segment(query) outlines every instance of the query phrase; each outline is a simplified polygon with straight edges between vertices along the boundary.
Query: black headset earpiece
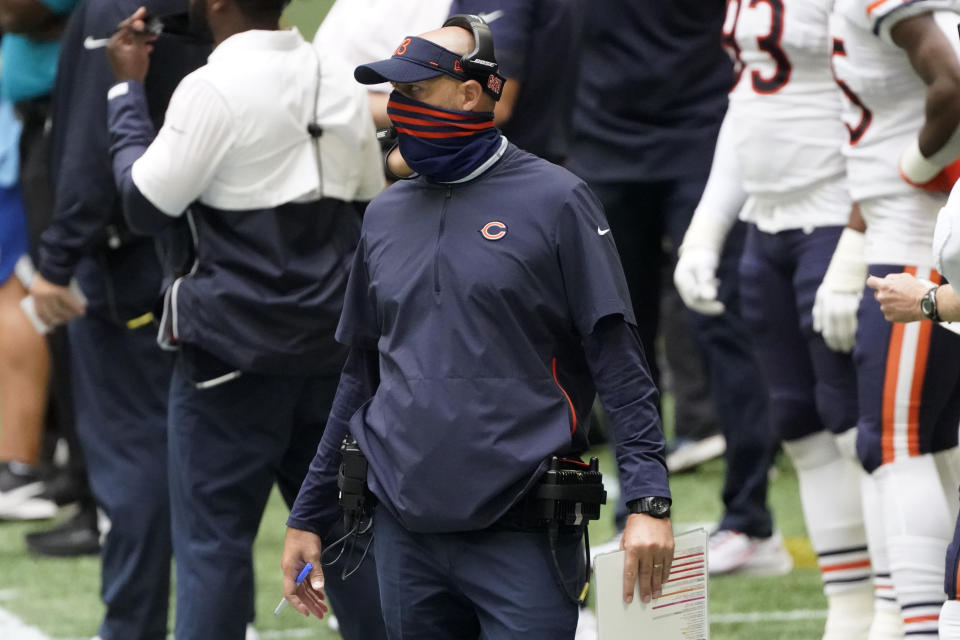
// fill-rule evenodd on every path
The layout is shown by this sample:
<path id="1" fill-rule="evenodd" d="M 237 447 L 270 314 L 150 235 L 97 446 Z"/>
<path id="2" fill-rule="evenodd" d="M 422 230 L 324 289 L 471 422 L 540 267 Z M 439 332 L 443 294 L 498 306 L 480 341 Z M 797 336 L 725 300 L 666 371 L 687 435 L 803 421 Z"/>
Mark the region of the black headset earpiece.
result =
<path id="1" fill-rule="evenodd" d="M 469 30 L 473 35 L 475 43 L 474 49 L 469 53 L 461 56 L 460 60 L 464 73 L 479 81 L 486 92 L 496 100 L 500 98 L 505 80 L 503 76 L 498 73 L 498 65 L 496 61 L 492 35 L 489 27 L 485 21 L 479 16 L 471 14 L 458 14 L 447 18 L 442 27 L 455 26 Z"/>

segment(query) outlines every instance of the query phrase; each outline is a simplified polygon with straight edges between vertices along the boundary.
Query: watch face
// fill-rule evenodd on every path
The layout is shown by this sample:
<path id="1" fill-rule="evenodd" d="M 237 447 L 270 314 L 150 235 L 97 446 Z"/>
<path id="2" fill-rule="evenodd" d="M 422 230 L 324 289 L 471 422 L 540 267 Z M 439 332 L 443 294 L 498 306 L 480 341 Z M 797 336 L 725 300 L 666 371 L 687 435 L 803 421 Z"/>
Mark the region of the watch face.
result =
<path id="1" fill-rule="evenodd" d="M 669 513 L 671 503 L 669 500 L 659 497 L 654 497 L 650 502 L 650 511 L 651 515 L 659 516 L 661 517 Z"/>
<path id="2" fill-rule="evenodd" d="M 922 314 L 927 318 L 931 318 L 933 314 L 933 306 L 930 297 L 925 295 L 921 300 L 920 306 Z"/>

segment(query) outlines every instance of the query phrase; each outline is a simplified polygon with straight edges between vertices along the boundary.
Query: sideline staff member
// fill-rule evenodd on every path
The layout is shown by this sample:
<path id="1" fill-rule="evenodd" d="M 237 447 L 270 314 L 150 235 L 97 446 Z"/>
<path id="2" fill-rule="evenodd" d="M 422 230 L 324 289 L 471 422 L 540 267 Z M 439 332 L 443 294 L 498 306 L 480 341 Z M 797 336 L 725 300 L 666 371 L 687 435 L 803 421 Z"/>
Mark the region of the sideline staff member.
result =
<path id="1" fill-rule="evenodd" d="M 465 17 L 481 40 L 476 56 L 471 31 L 455 25 L 403 40 L 392 58 L 356 68 L 355 76 L 363 83 L 394 82 L 389 108 L 404 159 L 421 177 L 393 185 L 372 202 L 366 214 L 337 337 L 352 348 L 340 382 L 327 430 L 291 514 L 283 560 L 286 597 L 302 612 L 323 615 L 321 570 L 296 589 L 293 579 L 306 561 L 318 566 L 324 529 L 337 517 L 338 444 L 349 429 L 370 463 L 369 485 L 379 502 L 374 518 L 374 541 L 385 621 L 391 638 L 573 638 L 579 612 L 556 577 L 545 532 L 516 527 L 516 505 L 543 473 L 548 455 L 578 455 L 588 447 L 583 424 L 597 388 L 611 417 L 625 493 L 633 509 L 622 542 L 627 551 L 623 596 L 630 601 L 638 578 L 641 598 L 657 597 L 668 573 L 674 547 L 666 500 L 644 500 L 669 495 L 662 428 L 616 249 L 600 206 L 585 184 L 567 171 L 514 147 L 493 126 L 493 104 L 501 88 L 486 27 L 476 16 Z M 563 576 L 578 576 L 581 530 L 561 539 L 556 553 Z"/>
<path id="2" fill-rule="evenodd" d="M 346 349 L 333 340 L 360 226 L 359 208 L 382 188 L 378 149 L 364 91 L 333 65 L 323 63 L 296 30 L 279 30 L 278 22 L 286 0 L 193 0 L 190 17 L 210 31 L 215 48 L 206 65 L 184 78 L 174 93 L 155 140 L 142 85 L 148 69 L 151 37 L 144 34 L 143 8 L 125 21 L 109 42 L 108 56 L 118 82 L 109 91 L 108 118 L 114 174 L 129 225 L 138 232 L 155 233 L 188 215 L 196 246 L 194 268 L 167 288 L 160 341 L 181 347 L 171 385 L 169 422 L 171 511 L 177 572 L 177 609 L 175 635 L 179 640 L 242 640 L 247 620 L 236 612 L 254 601 L 252 546 L 274 480 L 288 504 L 292 504 L 322 435 Z M 330 588 L 345 639 L 370 640 L 385 637 L 372 562 L 348 583 Z"/>

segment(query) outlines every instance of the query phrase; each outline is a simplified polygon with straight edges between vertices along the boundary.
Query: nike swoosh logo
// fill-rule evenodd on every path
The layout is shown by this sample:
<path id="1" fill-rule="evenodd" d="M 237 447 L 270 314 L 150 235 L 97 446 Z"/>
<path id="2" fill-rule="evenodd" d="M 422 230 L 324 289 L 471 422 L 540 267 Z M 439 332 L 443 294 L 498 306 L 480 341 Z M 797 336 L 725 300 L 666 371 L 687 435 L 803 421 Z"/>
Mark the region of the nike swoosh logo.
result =
<path id="1" fill-rule="evenodd" d="M 495 21 L 500 18 L 504 15 L 504 11 L 502 9 L 498 9 L 489 13 L 482 13 L 478 15 L 488 24 Z"/>
<path id="2" fill-rule="evenodd" d="M 610 228 L 602 229 L 598 226 L 597 229 L 597 233 L 601 236 L 605 235 L 610 232 Z"/>
<path id="3" fill-rule="evenodd" d="M 91 50 L 105 47 L 109 43 L 109 38 L 102 38 L 98 39 L 91 36 L 87 36 L 83 42 L 83 45 L 85 49 Z"/>

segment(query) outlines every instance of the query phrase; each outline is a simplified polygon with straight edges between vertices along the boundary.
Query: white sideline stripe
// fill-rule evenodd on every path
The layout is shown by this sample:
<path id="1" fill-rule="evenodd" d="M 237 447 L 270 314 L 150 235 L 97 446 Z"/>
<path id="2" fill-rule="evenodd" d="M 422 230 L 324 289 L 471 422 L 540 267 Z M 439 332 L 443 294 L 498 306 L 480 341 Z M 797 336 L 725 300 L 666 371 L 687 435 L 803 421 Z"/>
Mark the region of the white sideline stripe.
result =
<path id="1" fill-rule="evenodd" d="M 827 617 L 827 610 L 792 610 L 786 611 L 752 612 L 725 614 L 713 614 L 709 616 L 710 622 L 714 624 L 736 624 L 823 619 Z M 0 608 L 0 638 L 7 640 L 52 640 L 33 628 L 25 627 L 21 622 Z M 262 640 L 282 640 L 313 637 L 317 635 L 318 631 L 317 627 L 258 632 Z M 33 635 L 11 635 L 3 615 L 7 616 Z M 78 638 L 62 639 L 65 640 L 87 640 Z M 12 627 L 15 632 L 18 627 Z"/>
<path id="2" fill-rule="evenodd" d="M 296 628 L 283 630 L 263 631 L 258 632 L 260 640 L 282 640 L 302 638 L 317 638 L 321 624 L 310 628 Z M 14 637 L 9 638 L 3 634 L 5 628 L 0 624 L 0 637 L 4 640 L 90 640 L 88 637 L 84 638 L 66 638 L 50 639 L 45 636 L 24 638 Z M 173 640 L 173 634 L 168 634 L 167 640 Z"/>
<path id="3" fill-rule="evenodd" d="M 27 625 L 20 619 L 4 609 L 0 608 L 0 638 L 7 640 L 51 640 L 50 637 L 41 632 L 39 629 Z"/>
<path id="4" fill-rule="evenodd" d="M 827 619 L 827 610 L 792 610 L 790 611 L 775 611 L 722 614 L 712 614 L 708 617 L 711 623 L 722 624 L 731 624 L 788 621 L 819 619 Z"/>

